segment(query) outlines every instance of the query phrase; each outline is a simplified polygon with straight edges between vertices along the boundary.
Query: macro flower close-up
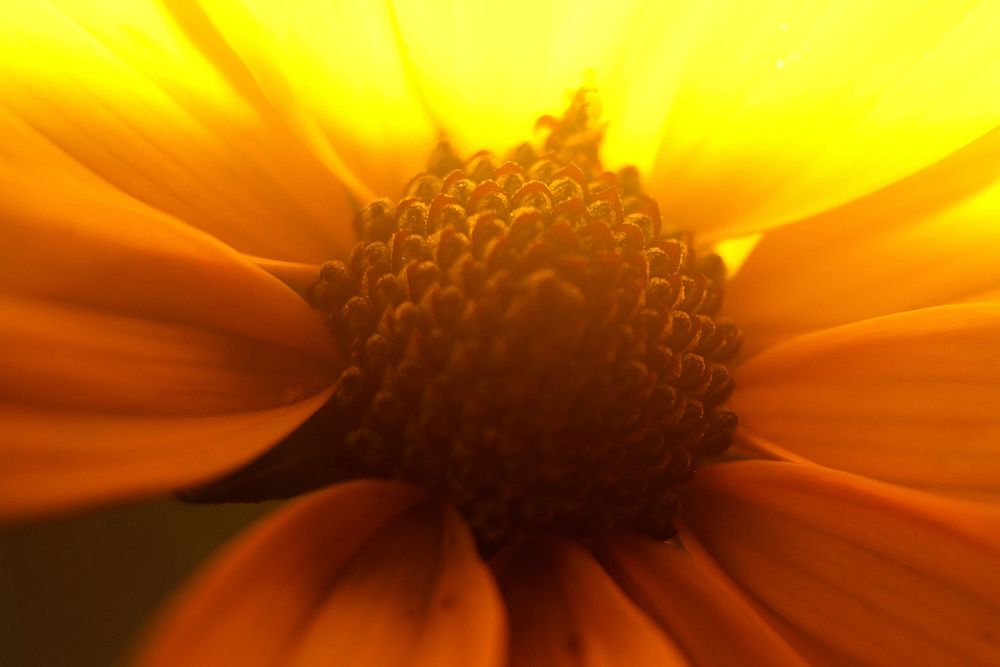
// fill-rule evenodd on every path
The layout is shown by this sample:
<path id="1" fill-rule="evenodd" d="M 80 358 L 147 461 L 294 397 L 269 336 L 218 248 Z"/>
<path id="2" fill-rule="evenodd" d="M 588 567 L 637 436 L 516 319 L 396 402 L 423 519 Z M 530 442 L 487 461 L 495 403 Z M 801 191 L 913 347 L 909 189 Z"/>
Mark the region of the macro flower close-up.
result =
<path id="1" fill-rule="evenodd" d="M 283 0 L 9 0 L 0 7 L 0 513 L 0 548 L 34 525 L 164 497 L 207 521 L 236 504 L 261 503 L 268 513 L 220 548 L 156 608 L 143 610 L 144 631 L 118 638 L 127 665 L 517 666 L 1000 665 L 1000 43 L 996 2 L 760 2 L 653 0 L 620 3 Z M 119 538 L 137 545 L 172 527 L 168 519 Z M 0 620 L 28 618 L 24 602 L 0 604 Z M 46 639 L 45 613 L 19 626 Z M 78 554 L 47 556 L 58 570 Z M 99 609 L 107 600 L 59 600 Z M 0 640 L 0 664 L 17 663 Z M 95 554 L 120 539 L 95 538 Z"/>

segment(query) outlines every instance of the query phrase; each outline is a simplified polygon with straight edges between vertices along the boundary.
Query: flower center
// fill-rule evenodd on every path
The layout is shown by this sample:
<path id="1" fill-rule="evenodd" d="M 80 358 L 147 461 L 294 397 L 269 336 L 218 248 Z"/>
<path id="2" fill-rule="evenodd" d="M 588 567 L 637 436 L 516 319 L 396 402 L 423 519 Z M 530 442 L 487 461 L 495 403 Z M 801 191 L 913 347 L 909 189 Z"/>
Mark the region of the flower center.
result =
<path id="1" fill-rule="evenodd" d="M 551 130 L 541 155 L 525 143 L 502 161 L 483 151 L 463 162 L 443 143 L 433 154 L 428 171 L 412 180 L 404 199 L 372 201 L 355 219 L 360 241 L 346 262 L 327 262 L 308 296 L 351 358 L 330 401 L 291 442 L 299 451 L 283 469 L 314 468 L 300 477 L 305 488 L 324 478 L 376 477 L 408 480 L 450 500 L 465 515 L 483 544 L 498 544 L 523 534 L 552 531 L 584 539 L 621 525 L 663 538 L 670 536 L 679 485 L 690 479 L 701 459 L 721 453 L 730 443 L 737 417 L 721 405 L 733 386 L 724 363 L 737 349 L 741 334 L 735 325 L 714 320 L 722 299 L 723 265 L 717 255 L 695 256 L 687 233 L 663 228 L 656 203 L 642 192 L 635 168 L 605 173 L 597 159 L 601 133 L 589 119 L 586 92 L 579 93 L 562 120 L 542 119 Z M 316 473 L 319 450 L 327 473 Z"/>

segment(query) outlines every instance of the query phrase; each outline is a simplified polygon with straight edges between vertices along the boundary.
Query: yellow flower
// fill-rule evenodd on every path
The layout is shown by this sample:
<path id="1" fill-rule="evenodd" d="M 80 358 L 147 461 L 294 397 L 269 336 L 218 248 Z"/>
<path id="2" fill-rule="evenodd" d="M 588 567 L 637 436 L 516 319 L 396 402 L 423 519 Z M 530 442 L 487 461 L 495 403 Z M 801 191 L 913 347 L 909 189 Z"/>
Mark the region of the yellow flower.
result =
<path id="1" fill-rule="evenodd" d="M 685 488 L 676 525 L 684 550 L 619 527 L 585 544 L 551 534 L 505 544 L 486 562 L 464 517 L 451 506 L 404 482 L 361 479 L 334 485 L 287 505 L 224 552 L 174 605 L 141 656 L 143 664 L 468 665 L 995 664 L 999 662 L 1000 436 L 999 273 L 1000 77 L 994 3 L 639 3 L 619 8 L 536 2 L 474 3 L 164 2 L 11 2 L 0 8 L 0 397 L 0 517 L 28 517 L 204 484 L 240 468 L 296 432 L 344 385 L 335 381 L 352 356 L 306 299 L 321 261 L 348 258 L 356 209 L 379 196 L 398 197 L 442 135 L 468 153 L 516 145 L 539 112 L 561 108 L 585 71 L 602 93 L 605 164 L 637 165 L 669 228 L 693 231 L 700 255 L 716 242 L 728 257 L 755 233 L 752 251 L 726 286 L 724 314 L 740 324 L 746 338 L 728 405 L 741 417 L 732 452 L 744 460 L 707 463 Z"/>

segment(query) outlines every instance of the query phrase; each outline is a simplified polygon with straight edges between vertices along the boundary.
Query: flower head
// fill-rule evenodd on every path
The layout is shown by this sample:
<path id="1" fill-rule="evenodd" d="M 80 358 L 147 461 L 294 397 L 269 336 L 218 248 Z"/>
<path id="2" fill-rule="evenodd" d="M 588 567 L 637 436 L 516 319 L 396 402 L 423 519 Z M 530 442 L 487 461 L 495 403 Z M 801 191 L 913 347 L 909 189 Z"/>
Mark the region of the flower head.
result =
<path id="1" fill-rule="evenodd" d="M 652 3 L 598 14 L 576 4 L 515 7 L 320 4 L 179 2 L 57 6 L 16 2 L 5 32 L 0 152 L 0 298 L 4 303 L 0 514 L 19 517 L 168 490 L 202 501 L 302 495 L 224 551 L 165 616 L 141 657 L 146 664 L 598 664 L 990 664 L 1000 651 L 993 621 L 1000 607 L 998 482 L 996 261 L 1000 98 L 988 5 L 743 7 Z M 588 66 L 601 92 L 602 125 L 590 96 L 579 92 L 563 118 L 543 117 L 540 139 L 507 155 L 538 112 L 557 109 Z M 729 280 L 711 246 L 753 232 L 753 250 Z M 874 39 L 901 20 L 893 40 Z"/>

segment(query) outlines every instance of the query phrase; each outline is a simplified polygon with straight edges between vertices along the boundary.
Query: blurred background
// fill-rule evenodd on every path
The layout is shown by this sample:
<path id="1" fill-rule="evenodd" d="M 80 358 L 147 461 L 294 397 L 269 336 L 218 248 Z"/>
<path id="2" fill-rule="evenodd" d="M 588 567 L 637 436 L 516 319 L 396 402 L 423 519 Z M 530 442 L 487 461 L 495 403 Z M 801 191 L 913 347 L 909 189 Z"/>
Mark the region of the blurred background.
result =
<path id="1" fill-rule="evenodd" d="M 210 553 L 260 516 L 274 510 L 278 503 L 247 505 L 188 505 L 169 498 L 90 512 L 82 515 L 0 528 L 0 664 L 4 667 L 103 667 L 123 664 L 144 624 L 162 603 Z"/>

